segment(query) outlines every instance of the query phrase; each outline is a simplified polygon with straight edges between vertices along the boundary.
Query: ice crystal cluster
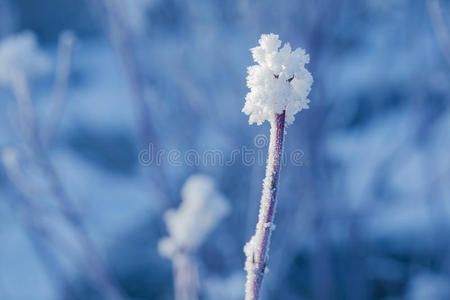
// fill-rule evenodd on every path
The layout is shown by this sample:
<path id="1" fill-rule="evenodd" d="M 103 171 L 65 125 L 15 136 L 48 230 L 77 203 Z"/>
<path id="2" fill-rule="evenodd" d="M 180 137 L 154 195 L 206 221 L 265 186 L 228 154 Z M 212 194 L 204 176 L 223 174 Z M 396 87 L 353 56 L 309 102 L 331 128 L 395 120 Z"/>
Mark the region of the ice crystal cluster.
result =
<path id="1" fill-rule="evenodd" d="M 242 111 L 249 116 L 249 124 L 257 123 L 259 126 L 265 121 L 274 122 L 275 114 L 279 114 L 286 110 L 286 123 L 291 124 L 294 120 L 295 114 L 302 110 L 308 108 L 309 99 L 307 98 L 310 91 L 313 80 L 311 75 L 305 66 L 309 61 L 309 56 L 306 54 L 304 49 L 298 48 L 292 52 L 290 43 L 285 43 L 281 49 L 281 42 L 278 35 L 272 34 L 263 34 L 259 41 L 259 46 L 251 49 L 254 61 L 258 64 L 248 67 L 247 85 L 251 91 L 247 94 L 244 107 Z"/>
<path id="2" fill-rule="evenodd" d="M 48 58 L 39 48 L 35 35 L 31 32 L 24 32 L 22 33 L 8 37 L 0 41 L 0 84 L 9 86 L 17 75 L 23 75 L 29 78 L 44 74 L 50 70 L 50 62 Z"/>
<path id="3" fill-rule="evenodd" d="M 225 197 L 219 192 L 216 189 L 213 179 L 205 175 L 192 175 L 186 182 L 183 187 L 181 192 L 182 202 L 177 210 L 171 210 L 167 211 L 164 217 L 169 237 L 163 238 L 159 243 L 159 250 L 160 254 L 166 257 L 171 258 L 180 252 L 193 252 L 202 244 L 205 238 L 230 211 L 229 205 Z"/>

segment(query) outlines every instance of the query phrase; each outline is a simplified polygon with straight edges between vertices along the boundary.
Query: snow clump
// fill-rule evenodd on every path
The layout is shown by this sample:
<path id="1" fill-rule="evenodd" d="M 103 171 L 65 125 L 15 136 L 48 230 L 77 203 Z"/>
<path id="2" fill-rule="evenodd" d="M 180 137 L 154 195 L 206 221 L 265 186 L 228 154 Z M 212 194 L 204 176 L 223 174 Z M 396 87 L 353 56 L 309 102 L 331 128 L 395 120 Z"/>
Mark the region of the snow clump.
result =
<path id="1" fill-rule="evenodd" d="M 167 211 L 164 217 L 169 236 L 160 240 L 158 247 L 161 255 L 170 258 L 181 252 L 194 252 L 201 245 L 208 234 L 218 225 L 221 220 L 229 214 L 230 210 L 229 204 L 224 196 L 216 190 L 214 181 L 211 177 L 204 175 L 192 175 L 186 182 L 181 190 L 182 202 L 178 209 L 172 209 Z"/>
<path id="2" fill-rule="evenodd" d="M 249 124 L 257 123 L 257 125 L 261 125 L 265 121 L 274 122 L 276 114 L 286 111 L 286 122 L 289 126 L 294 120 L 295 114 L 302 110 L 308 108 L 309 99 L 307 98 L 310 91 L 313 80 L 312 76 L 305 66 L 310 60 L 304 49 L 298 48 L 292 51 L 289 43 L 285 43 L 281 49 L 281 42 L 279 36 L 271 33 L 262 35 L 259 41 L 260 46 L 250 49 L 254 60 L 258 64 L 248 67 L 247 85 L 250 90 L 245 99 L 246 101 L 242 112 L 249 116 Z"/>
<path id="3" fill-rule="evenodd" d="M 31 32 L 27 31 L 19 34 L 7 37 L 0 42 L 0 84 L 7 86 L 10 86 L 16 77 L 17 76 L 26 76 L 30 78 L 45 74 L 50 71 L 50 60 L 41 49 L 40 51 L 35 35 Z"/>

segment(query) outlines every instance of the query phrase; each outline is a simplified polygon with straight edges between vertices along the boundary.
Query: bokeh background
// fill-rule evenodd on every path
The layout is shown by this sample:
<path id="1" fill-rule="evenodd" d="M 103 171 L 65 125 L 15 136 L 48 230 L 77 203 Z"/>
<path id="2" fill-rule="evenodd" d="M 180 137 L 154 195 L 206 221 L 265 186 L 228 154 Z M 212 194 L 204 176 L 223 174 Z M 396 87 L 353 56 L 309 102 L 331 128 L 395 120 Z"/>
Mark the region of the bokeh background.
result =
<path id="1" fill-rule="evenodd" d="M 157 241 L 167 234 L 162 218 L 165 210 L 179 206 L 181 186 L 190 175 L 198 173 L 210 175 L 231 204 L 231 214 L 223 220 L 194 255 L 199 267 L 201 299 L 243 299 L 245 258 L 242 249 L 255 228 L 264 164 L 245 164 L 239 159 L 231 165 L 189 164 L 174 165 L 163 160 L 162 165 L 146 165 L 139 161 L 139 153 L 151 143 L 156 150 L 200 151 L 221 150 L 227 159 L 235 148 L 261 149 L 253 142 L 256 135 L 269 133 L 269 124 L 248 126 L 248 117 L 241 113 L 247 89 L 245 79 L 247 66 L 253 64 L 249 48 L 256 46 L 261 33 L 276 33 L 295 48 L 304 47 L 311 57 L 308 67 L 314 77 L 310 109 L 299 113 L 294 124 L 287 129 L 286 151 L 302 150 L 302 165 L 286 164 L 281 171 L 279 199 L 269 265 L 264 284 L 264 299 L 340 299 L 439 300 L 450 299 L 450 2 L 446 0 L 320 0 L 316 1 L 226 0 L 200 1 L 178 0 L 0 0 L 0 40 L 30 30 L 50 62 L 49 71 L 28 81 L 36 127 L 32 133 L 24 131 L 18 104 L 8 84 L 0 86 L 0 148 L 4 162 L 0 168 L 0 300 L 58 299 L 112 299 L 101 291 L 119 289 L 130 299 L 174 299 L 171 261 L 158 255 Z M 47 137 L 45 147 L 36 147 L 35 137 Z M 9 58 L 0 57 L 0 72 Z"/>

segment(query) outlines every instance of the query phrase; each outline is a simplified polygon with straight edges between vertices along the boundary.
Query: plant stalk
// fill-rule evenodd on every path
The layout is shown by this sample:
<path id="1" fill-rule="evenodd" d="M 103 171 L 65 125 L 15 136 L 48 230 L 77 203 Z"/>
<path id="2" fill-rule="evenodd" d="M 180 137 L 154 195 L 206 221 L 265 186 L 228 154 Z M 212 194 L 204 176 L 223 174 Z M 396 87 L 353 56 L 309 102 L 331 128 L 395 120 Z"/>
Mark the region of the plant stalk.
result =
<path id="1" fill-rule="evenodd" d="M 276 209 L 279 174 L 282 160 L 283 144 L 285 129 L 285 110 L 280 114 L 276 114 L 275 121 L 271 125 L 269 151 L 261 200 L 258 221 L 255 233 L 243 249 L 246 255 L 246 261 L 245 268 L 247 272 L 246 293 L 245 300 L 257 300 L 259 299 L 262 282 L 265 272 L 267 272 L 267 265 L 271 234 L 275 227 L 273 222 Z"/>
<path id="2" fill-rule="evenodd" d="M 173 265 L 175 281 L 174 280 L 175 300 L 198 300 L 199 298 L 198 290 L 199 286 L 198 277 L 198 269 L 192 254 L 184 253 L 180 253 L 173 258 Z"/>

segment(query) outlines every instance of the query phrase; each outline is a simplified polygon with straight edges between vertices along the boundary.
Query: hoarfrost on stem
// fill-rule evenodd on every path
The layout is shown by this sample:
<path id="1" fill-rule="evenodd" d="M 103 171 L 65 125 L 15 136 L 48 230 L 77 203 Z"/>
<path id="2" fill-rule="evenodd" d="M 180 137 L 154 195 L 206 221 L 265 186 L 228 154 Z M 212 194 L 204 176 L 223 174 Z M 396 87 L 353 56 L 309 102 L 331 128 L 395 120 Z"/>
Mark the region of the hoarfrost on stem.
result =
<path id="1" fill-rule="evenodd" d="M 29 78 L 45 74 L 50 71 L 50 61 L 43 51 L 39 49 L 35 35 L 31 32 L 27 31 L 6 38 L 0 41 L 0 84 L 7 86 L 11 86 L 18 76 L 25 76 Z"/>
<path id="2" fill-rule="evenodd" d="M 309 55 L 306 54 L 304 49 L 298 48 L 292 51 L 289 43 L 285 43 L 281 49 L 281 42 L 279 36 L 271 33 L 262 35 L 259 41 L 259 46 L 251 49 L 254 61 L 258 64 L 248 67 L 247 85 L 250 90 L 246 97 L 245 107 L 241 110 L 249 117 L 249 124 L 257 123 L 259 126 L 265 121 L 273 122 L 275 115 L 286 111 L 286 122 L 289 126 L 294 120 L 295 114 L 302 110 L 308 108 L 309 99 L 307 98 L 310 91 L 313 80 L 311 75 L 305 66 L 309 61 Z"/>
<path id="3" fill-rule="evenodd" d="M 258 218 L 255 233 L 244 247 L 244 252 L 246 256 L 245 269 L 247 273 L 247 279 L 245 289 L 245 300 L 259 300 L 260 292 L 264 274 L 268 272 L 267 264 L 268 260 L 271 234 L 275 227 L 273 222 L 276 208 L 278 184 L 282 156 L 285 131 L 285 125 L 293 123 L 295 114 L 303 109 L 309 108 L 307 97 L 310 91 L 313 80 L 311 74 L 305 69 L 304 65 L 309 62 L 309 57 L 302 48 L 292 51 L 290 46 L 287 42 L 280 50 L 281 42 L 275 34 L 262 35 L 259 41 L 260 46 L 251 49 L 254 60 L 259 64 L 248 67 L 247 84 L 250 90 L 246 97 L 245 105 L 242 111 L 249 116 L 249 123 L 261 124 L 267 120 L 271 124 L 269 149 Z"/>
<path id="4" fill-rule="evenodd" d="M 179 252 L 193 252 L 202 244 L 205 238 L 230 211 L 229 205 L 225 197 L 219 192 L 216 189 L 213 179 L 205 175 L 192 175 L 186 182 L 183 187 L 181 192 L 182 200 L 180 207 L 176 210 L 168 210 L 164 216 L 169 236 L 162 239 L 159 243 L 159 250 L 160 254 L 171 259 Z"/>

